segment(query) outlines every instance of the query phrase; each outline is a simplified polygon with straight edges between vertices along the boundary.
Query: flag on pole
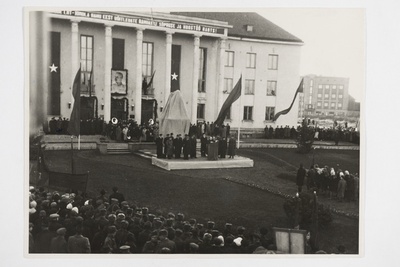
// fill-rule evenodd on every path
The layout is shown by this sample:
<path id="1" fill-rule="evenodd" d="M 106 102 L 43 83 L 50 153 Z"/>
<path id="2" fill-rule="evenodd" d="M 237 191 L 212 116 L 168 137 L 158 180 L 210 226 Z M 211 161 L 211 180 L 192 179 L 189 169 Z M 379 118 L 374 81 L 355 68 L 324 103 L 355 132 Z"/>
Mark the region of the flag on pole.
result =
<path id="1" fill-rule="evenodd" d="M 149 87 L 152 85 L 154 76 L 155 74 L 155 70 L 154 70 L 149 82 L 147 84 L 146 88 L 145 89 L 151 88 Z"/>
<path id="2" fill-rule="evenodd" d="M 181 51 L 181 46 L 179 45 L 172 45 L 171 54 L 171 74 L 169 78 L 170 78 L 171 84 L 170 89 L 171 87 L 171 92 L 173 92 L 177 90 L 180 90 L 180 79 L 181 79 L 180 75 L 180 71 Z"/>
<path id="3" fill-rule="evenodd" d="M 215 121 L 215 125 L 221 125 L 225 119 L 229 111 L 231 106 L 241 95 L 242 80 L 242 76 L 240 76 L 240 78 L 233 89 L 230 93 L 229 95 L 222 106 L 218 116 L 216 120 Z"/>
<path id="4" fill-rule="evenodd" d="M 81 69 L 79 68 L 74 80 L 72 92 L 74 100 L 74 103 L 68 127 L 68 133 L 71 135 L 79 136 L 80 134 L 80 95 L 81 75 Z"/>
<path id="5" fill-rule="evenodd" d="M 290 107 L 275 114 L 273 121 L 275 121 L 280 117 L 278 116 L 284 115 L 290 112 L 291 109 L 294 103 L 298 93 L 302 93 L 303 91 L 303 79 L 302 79 L 295 94 L 292 102 L 290 106 Z"/>

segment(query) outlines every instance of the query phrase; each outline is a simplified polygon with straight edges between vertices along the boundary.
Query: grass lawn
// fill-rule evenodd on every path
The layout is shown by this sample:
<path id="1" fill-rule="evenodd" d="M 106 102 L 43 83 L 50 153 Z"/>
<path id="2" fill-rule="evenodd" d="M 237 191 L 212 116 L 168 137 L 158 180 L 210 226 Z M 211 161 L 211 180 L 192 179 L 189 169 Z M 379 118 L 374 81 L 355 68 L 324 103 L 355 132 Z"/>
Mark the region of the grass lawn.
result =
<path id="1" fill-rule="evenodd" d="M 241 149 L 238 154 L 253 158 L 256 166 L 251 169 L 228 169 L 167 171 L 154 167 L 149 159 L 133 155 L 124 155 L 102 156 L 93 151 L 85 151 L 75 152 L 76 165 L 79 172 L 90 171 L 90 176 L 88 186 L 88 193 L 92 196 L 96 196 L 103 187 L 110 193 L 112 186 L 118 186 L 128 200 L 142 206 L 148 206 L 152 212 L 159 210 L 165 214 L 170 211 L 175 212 L 183 212 L 187 219 L 196 218 L 198 222 L 204 223 L 209 219 L 215 221 L 217 228 L 222 229 L 225 222 L 231 222 L 235 226 L 244 225 L 249 232 L 256 231 L 260 226 L 274 227 L 289 227 L 283 208 L 284 198 L 256 188 L 229 181 L 224 178 L 239 182 L 253 182 L 278 188 L 285 188 L 289 192 L 297 190 L 292 176 L 296 169 L 300 158 L 307 167 L 306 157 L 284 149 Z M 320 229 L 320 248 L 330 253 L 335 251 L 335 247 L 340 244 L 344 245 L 349 253 L 358 253 L 358 220 L 342 216 L 334 216 L 334 221 L 324 229 Z M 319 156 L 314 158 L 317 164 L 324 165 L 333 165 L 324 162 L 333 162 L 345 167 L 351 172 L 358 169 L 358 151 L 341 151 L 332 150 L 325 152 L 319 151 Z M 52 170 L 65 171 L 70 171 L 70 151 L 46 151 L 46 160 Z"/>

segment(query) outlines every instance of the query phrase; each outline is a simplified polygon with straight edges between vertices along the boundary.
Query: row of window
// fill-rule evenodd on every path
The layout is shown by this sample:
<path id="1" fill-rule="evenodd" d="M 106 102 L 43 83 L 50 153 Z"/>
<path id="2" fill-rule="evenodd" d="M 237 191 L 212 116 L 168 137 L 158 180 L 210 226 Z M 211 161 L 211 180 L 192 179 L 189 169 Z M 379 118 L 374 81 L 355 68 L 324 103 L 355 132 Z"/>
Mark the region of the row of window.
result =
<path id="1" fill-rule="evenodd" d="M 255 80 L 253 79 L 246 79 L 245 82 L 245 95 L 254 95 L 255 89 Z M 266 95 L 269 96 L 276 96 L 277 82 L 278 81 L 267 81 L 267 90 Z M 230 93 L 233 88 L 233 79 L 231 78 L 225 78 L 224 81 L 224 92 L 226 93 Z"/>
<path id="2" fill-rule="evenodd" d="M 268 57 L 268 69 L 271 70 L 277 70 L 278 68 L 278 55 L 273 54 L 269 54 Z M 235 57 L 235 52 L 233 51 L 226 51 L 225 54 L 225 66 L 228 67 L 234 67 Z M 256 53 L 246 53 L 246 68 L 256 68 Z"/>
<path id="3" fill-rule="evenodd" d="M 328 98 L 335 99 L 336 99 L 336 94 L 332 94 L 330 95 L 327 93 L 324 94 L 324 99 L 330 99 Z M 318 93 L 317 96 L 318 99 L 322 99 L 322 93 Z M 343 99 L 343 94 L 338 94 L 338 99 Z"/>
<path id="4" fill-rule="evenodd" d="M 93 36 L 81 35 L 81 61 L 82 83 L 86 84 L 90 77 L 93 65 Z M 154 44 L 149 42 L 143 42 L 142 47 L 142 73 L 143 77 L 149 80 L 153 72 Z M 113 38 L 113 68 L 118 69 L 124 69 L 124 40 Z M 206 92 L 206 77 L 207 55 L 207 48 L 200 48 L 200 56 L 198 88 L 198 92 Z M 246 53 L 246 68 L 256 68 L 256 53 Z M 268 69 L 274 70 L 278 70 L 278 55 L 269 54 L 268 59 Z M 245 94 L 251 95 L 254 94 L 255 80 L 251 80 L 245 80 Z M 226 59 L 225 66 L 233 67 L 234 65 L 235 52 L 231 51 L 226 51 Z M 276 81 L 267 81 L 267 95 L 272 96 L 276 96 Z M 230 92 L 233 87 L 233 79 L 229 78 L 225 78 L 225 92 Z"/>
<path id="5" fill-rule="evenodd" d="M 338 89 L 342 89 L 345 87 L 342 85 L 327 85 L 319 84 L 318 87 L 320 89 L 324 88 L 327 89 L 331 89 L 329 88 L 333 89 L 340 88 Z M 312 82 L 310 85 L 312 86 Z"/>
<path id="6" fill-rule="evenodd" d="M 338 103 L 332 102 L 330 104 L 330 108 L 329 106 L 329 102 L 324 102 L 323 105 L 324 108 L 327 108 L 336 109 L 336 105 L 338 110 L 339 109 L 342 109 L 343 105 L 342 103 Z M 317 108 L 322 108 L 322 102 L 318 101 L 317 104 Z"/>
<path id="7" fill-rule="evenodd" d="M 244 106 L 243 115 L 243 120 L 253 120 L 253 106 Z M 274 117 L 275 113 L 275 107 L 273 107 L 267 106 L 265 112 L 265 120 L 268 121 L 272 121 Z M 197 119 L 205 119 L 205 104 L 198 104 L 197 109 Z M 227 113 L 226 119 L 231 119 L 231 110 L 229 110 L 228 115 Z"/>

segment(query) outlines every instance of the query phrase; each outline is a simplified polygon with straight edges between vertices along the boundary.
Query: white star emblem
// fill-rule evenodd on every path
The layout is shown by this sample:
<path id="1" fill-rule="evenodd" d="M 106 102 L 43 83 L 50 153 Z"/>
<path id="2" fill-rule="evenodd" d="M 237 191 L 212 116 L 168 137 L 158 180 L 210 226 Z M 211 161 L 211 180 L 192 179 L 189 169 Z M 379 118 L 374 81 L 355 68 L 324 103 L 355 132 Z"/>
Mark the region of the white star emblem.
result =
<path id="1" fill-rule="evenodd" d="M 175 72 L 172 74 L 171 73 L 172 79 L 173 80 L 177 80 L 178 76 Z"/>
<path id="2" fill-rule="evenodd" d="M 57 68 L 59 68 L 55 66 L 53 62 L 52 66 L 49 66 L 49 67 L 52 73 L 53 72 L 57 72 Z"/>

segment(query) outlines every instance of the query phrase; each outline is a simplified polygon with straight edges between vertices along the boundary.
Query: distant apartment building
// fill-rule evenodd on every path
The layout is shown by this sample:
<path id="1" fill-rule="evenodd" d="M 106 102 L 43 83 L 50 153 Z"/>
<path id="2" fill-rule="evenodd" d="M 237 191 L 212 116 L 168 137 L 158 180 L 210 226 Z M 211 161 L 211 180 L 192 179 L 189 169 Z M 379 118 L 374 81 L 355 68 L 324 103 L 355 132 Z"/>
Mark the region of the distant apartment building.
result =
<path id="1" fill-rule="evenodd" d="M 312 117 L 342 117 L 346 116 L 357 117 L 359 116 L 360 106 L 350 94 L 349 96 L 349 78 L 337 77 L 329 77 L 312 75 L 304 76 L 303 91 L 299 99 L 299 109 L 298 114 L 299 118 Z"/>

